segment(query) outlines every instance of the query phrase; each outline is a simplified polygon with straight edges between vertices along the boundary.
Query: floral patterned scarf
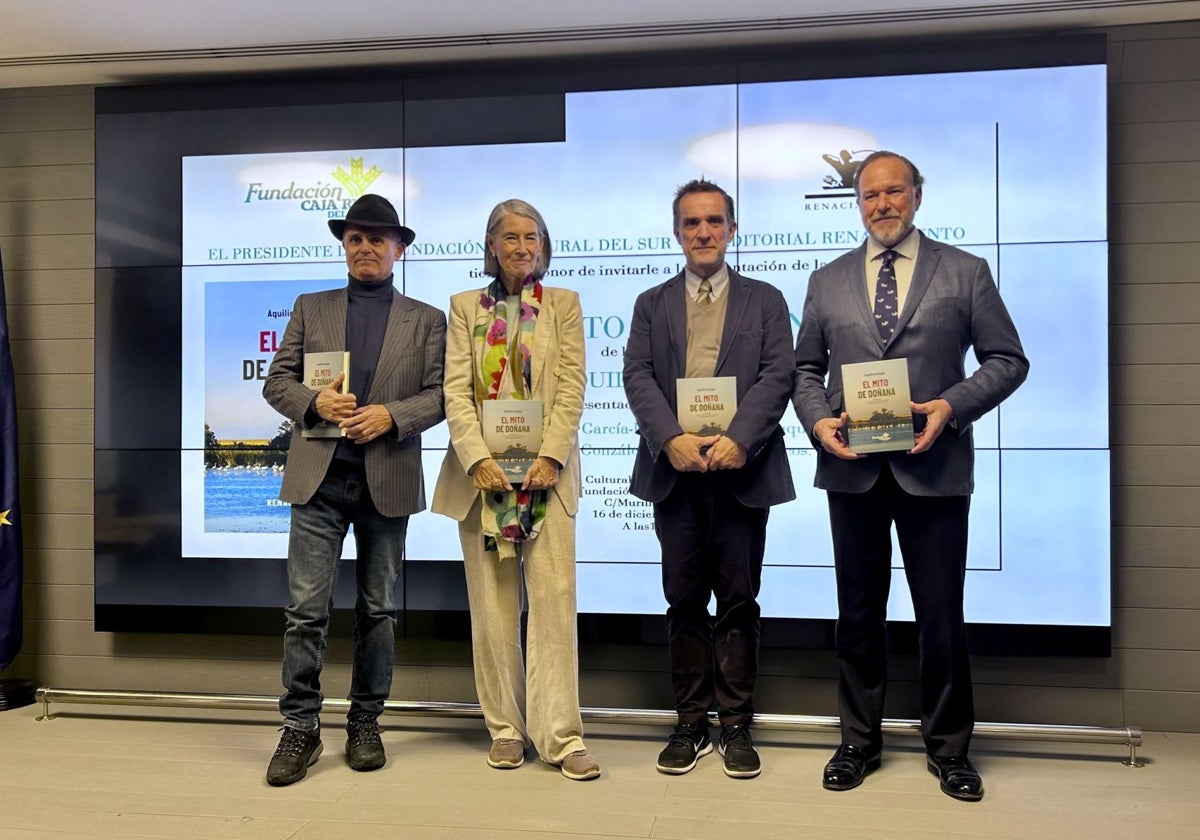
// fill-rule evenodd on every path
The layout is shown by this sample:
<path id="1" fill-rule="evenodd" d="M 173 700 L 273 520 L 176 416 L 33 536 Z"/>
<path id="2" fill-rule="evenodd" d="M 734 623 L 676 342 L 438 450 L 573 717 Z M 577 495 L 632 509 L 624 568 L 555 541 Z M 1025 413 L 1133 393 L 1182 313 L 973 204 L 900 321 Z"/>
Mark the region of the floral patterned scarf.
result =
<path id="1" fill-rule="evenodd" d="M 520 294 L 519 315 L 515 324 L 507 302 L 507 292 L 500 279 L 495 279 L 480 295 L 481 316 L 477 318 L 473 332 L 479 366 L 474 378 L 476 402 L 491 399 L 528 399 L 531 392 L 531 349 L 542 298 L 542 285 L 530 275 L 523 283 Z M 483 491 L 482 522 L 486 551 L 497 550 L 501 559 L 516 556 L 516 544 L 536 538 L 546 514 L 547 490 L 522 490 L 515 484 L 511 491 Z M 516 339 L 510 342 L 510 331 L 517 329 Z"/>

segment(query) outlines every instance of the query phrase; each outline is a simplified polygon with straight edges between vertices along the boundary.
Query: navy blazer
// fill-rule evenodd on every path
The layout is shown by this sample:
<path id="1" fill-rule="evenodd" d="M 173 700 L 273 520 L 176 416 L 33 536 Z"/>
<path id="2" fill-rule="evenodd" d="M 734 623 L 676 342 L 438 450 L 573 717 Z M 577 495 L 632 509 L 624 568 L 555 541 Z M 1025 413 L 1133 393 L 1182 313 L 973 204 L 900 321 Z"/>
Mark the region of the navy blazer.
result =
<path id="1" fill-rule="evenodd" d="M 860 493 L 872 487 L 886 458 L 899 485 L 910 494 L 928 496 L 969 495 L 973 490 L 974 449 L 971 424 L 1006 398 L 1025 380 L 1029 366 L 1015 327 L 995 285 L 986 260 L 921 235 L 912 281 L 894 333 L 886 342 L 880 337 L 867 293 L 864 244 L 811 274 L 796 346 L 796 379 L 794 407 L 809 436 L 818 419 L 839 416 L 844 409 L 841 364 L 907 357 L 911 400 L 920 403 L 941 397 L 951 404 L 954 419 L 929 450 L 916 456 L 901 452 L 872 454 L 856 460 L 844 460 L 825 452 L 814 439 L 818 454 L 815 486 L 826 490 Z M 967 349 L 972 347 L 980 366 L 969 378 L 964 374 Z M 914 421 L 919 430 L 924 417 L 916 415 Z"/>
<path id="2" fill-rule="evenodd" d="M 764 282 L 742 276 L 730 269 L 727 306 L 722 339 L 714 376 L 736 376 L 738 408 L 726 434 L 747 449 L 747 463 L 739 470 L 723 471 L 737 500 L 748 507 L 766 507 L 796 498 L 783 435 L 779 422 L 793 390 L 794 372 L 789 309 L 780 290 Z M 638 425 L 639 443 L 629 491 L 646 502 L 659 503 L 670 493 L 678 474 L 663 450 L 667 439 L 683 433 L 677 418 L 676 380 L 685 376 L 687 320 L 685 280 L 682 272 L 664 283 L 644 292 L 637 298 L 625 352 L 623 379 L 628 402 Z"/>

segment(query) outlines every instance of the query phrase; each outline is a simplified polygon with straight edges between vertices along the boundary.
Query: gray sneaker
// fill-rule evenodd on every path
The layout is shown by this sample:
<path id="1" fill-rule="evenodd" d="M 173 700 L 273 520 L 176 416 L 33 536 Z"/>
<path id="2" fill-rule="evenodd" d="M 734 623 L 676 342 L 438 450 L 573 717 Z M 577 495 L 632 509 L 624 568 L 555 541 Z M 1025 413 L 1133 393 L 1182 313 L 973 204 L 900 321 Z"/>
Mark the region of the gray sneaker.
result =
<path id="1" fill-rule="evenodd" d="M 285 725 L 277 748 L 269 764 L 266 776 L 267 783 L 272 786 L 284 786 L 292 784 L 304 778 L 309 767 L 317 761 L 323 749 L 319 727 L 310 732 L 305 732 Z"/>
<path id="2" fill-rule="evenodd" d="M 488 765 L 497 769 L 514 769 L 523 765 L 525 758 L 524 753 L 525 749 L 523 740 L 506 738 L 498 738 L 493 741 L 487 760 Z"/>
<path id="3" fill-rule="evenodd" d="M 675 775 L 685 774 L 695 767 L 700 757 L 711 753 L 713 746 L 709 737 L 708 726 L 705 721 L 695 724 L 678 724 L 669 738 L 667 746 L 661 751 L 658 757 L 656 767 L 659 772 Z"/>
<path id="4" fill-rule="evenodd" d="M 570 780 L 583 781 L 594 779 L 602 774 L 597 760 L 585 749 L 571 753 L 565 757 L 561 763 L 560 767 L 562 775 Z"/>

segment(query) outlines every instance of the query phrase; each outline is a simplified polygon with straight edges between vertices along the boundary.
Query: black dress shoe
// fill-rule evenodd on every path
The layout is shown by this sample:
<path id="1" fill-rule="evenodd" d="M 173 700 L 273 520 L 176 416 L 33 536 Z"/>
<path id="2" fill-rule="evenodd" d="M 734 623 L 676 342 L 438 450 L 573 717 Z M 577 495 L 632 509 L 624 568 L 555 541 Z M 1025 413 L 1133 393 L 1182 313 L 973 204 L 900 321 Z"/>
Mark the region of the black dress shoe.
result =
<path id="1" fill-rule="evenodd" d="M 951 797 L 965 801 L 978 801 L 983 798 L 984 790 L 980 775 L 966 756 L 927 756 L 927 766 L 930 773 L 939 777 L 941 791 Z"/>
<path id="2" fill-rule="evenodd" d="M 867 774 L 879 768 L 881 764 L 881 755 L 879 751 L 869 756 L 863 749 L 843 743 L 825 767 L 823 773 L 823 787 L 828 790 L 841 791 L 852 789 L 860 785 Z"/>

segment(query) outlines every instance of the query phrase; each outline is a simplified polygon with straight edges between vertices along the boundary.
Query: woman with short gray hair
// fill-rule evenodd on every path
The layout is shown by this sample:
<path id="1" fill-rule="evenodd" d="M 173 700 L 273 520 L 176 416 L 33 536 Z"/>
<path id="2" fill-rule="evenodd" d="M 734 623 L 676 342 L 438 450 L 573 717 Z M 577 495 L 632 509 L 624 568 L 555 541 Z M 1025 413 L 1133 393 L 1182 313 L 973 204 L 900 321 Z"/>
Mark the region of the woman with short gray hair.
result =
<path id="1" fill-rule="evenodd" d="M 510 198 L 493 208 L 486 226 L 484 272 L 495 279 L 487 286 L 451 297 L 444 390 L 451 441 L 437 483 L 432 509 L 458 520 L 471 613 L 474 670 L 478 696 L 492 741 L 487 764 L 498 769 L 514 769 L 524 764 L 526 745 L 532 743 L 542 760 L 559 767 L 566 778 L 585 781 L 600 776 L 600 766 L 584 746 L 578 696 L 575 569 L 575 519 L 581 487 L 578 436 L 585 386 L 583 322 L 577 292 L 541 285 L 551 257 L 551 239 L 541 214 L 525 201 Z M 523 660 L 520 628 L 523 587 L 528 597 L 528 664 Z M 506 434 L 510 437 L 502 454 L 497 441 Z"/>

